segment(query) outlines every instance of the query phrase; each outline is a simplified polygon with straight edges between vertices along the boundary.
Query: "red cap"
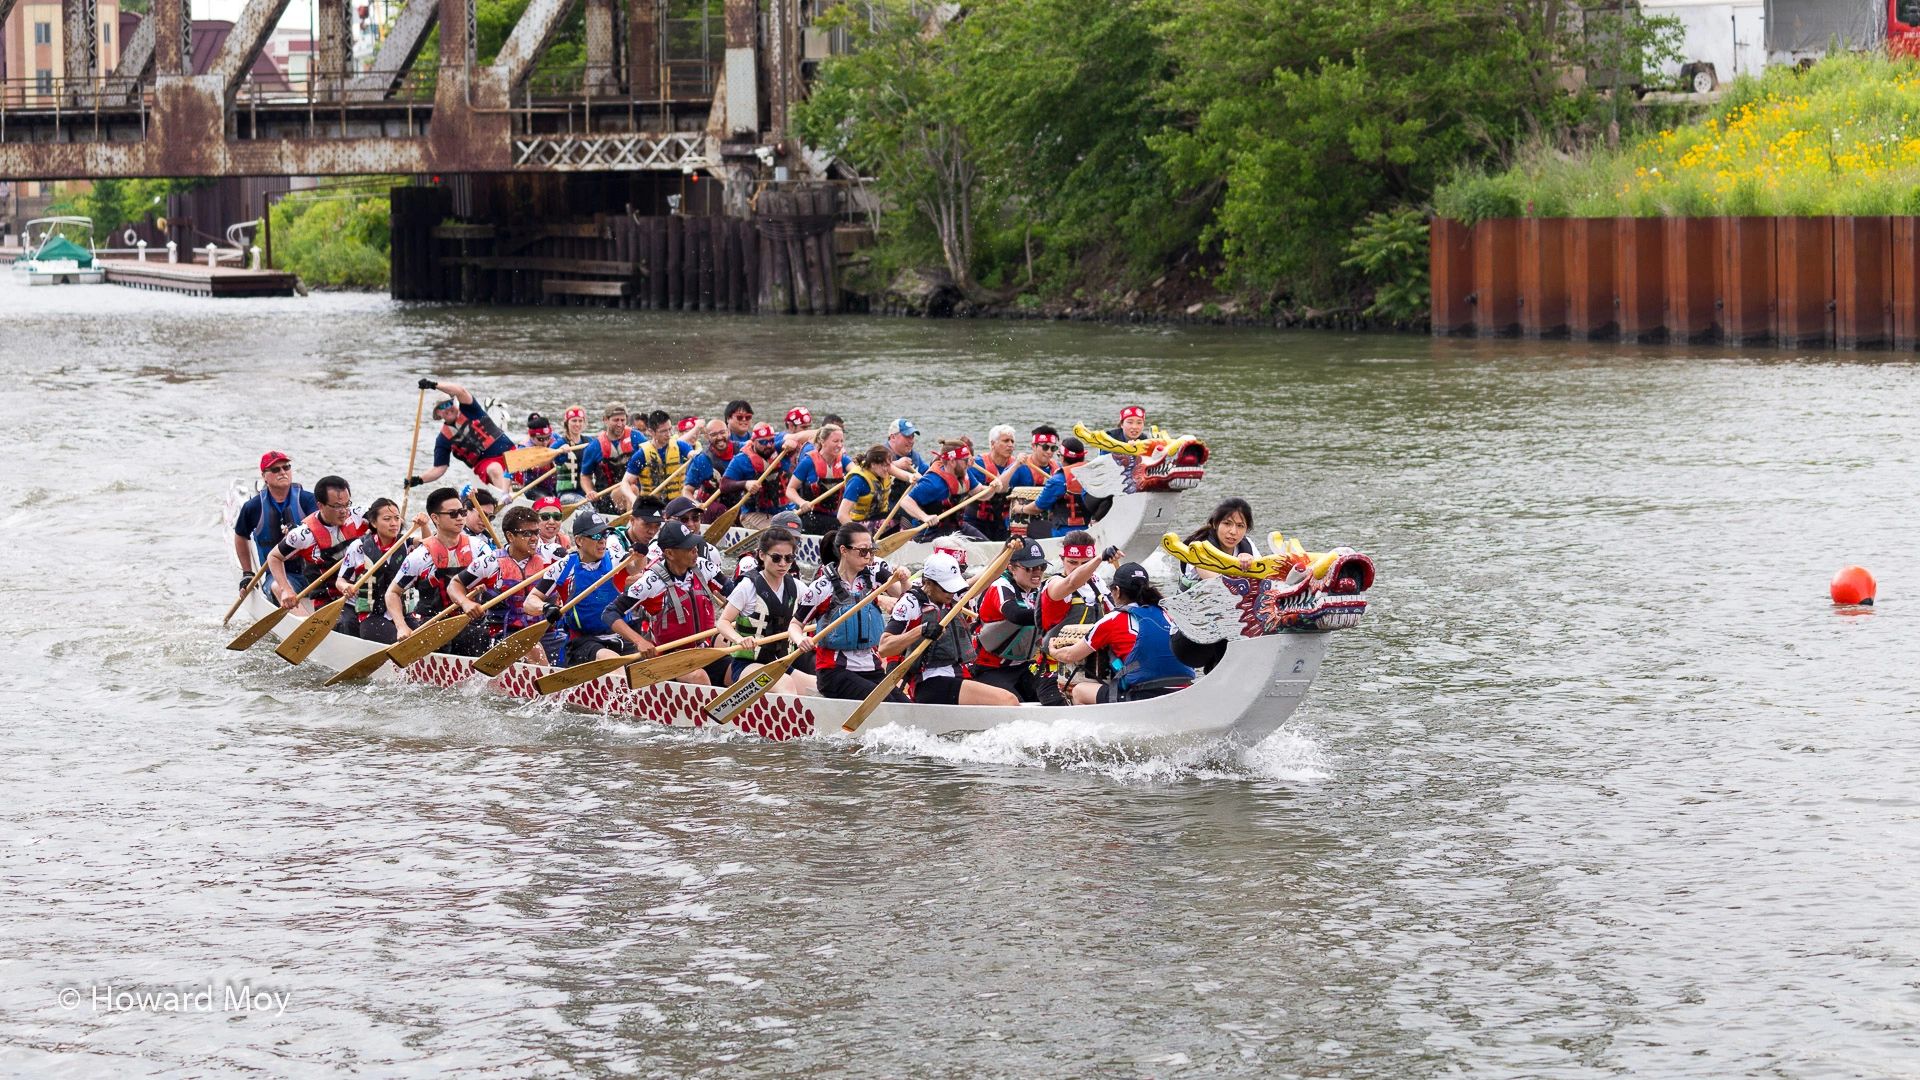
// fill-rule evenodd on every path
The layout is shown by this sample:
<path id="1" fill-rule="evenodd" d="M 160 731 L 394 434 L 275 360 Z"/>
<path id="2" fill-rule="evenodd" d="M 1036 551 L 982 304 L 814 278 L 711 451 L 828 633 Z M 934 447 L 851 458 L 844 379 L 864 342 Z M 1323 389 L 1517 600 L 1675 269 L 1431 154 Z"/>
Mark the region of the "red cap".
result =
<path id="1" fill-rule="evenodd" d="M 770 425 L 766 423 L 761 423 L 756 425 L 751 432 L 751 438 L 756 441 L 762 440 L 772 439 L 777 435 Z"/>
<path id="2" fill-rule="evenodd" d="M 1119 419 L 1123 422 L 1128 419 L 1137 418 L 1144 419 L 1146 415 L 1144 408 L 1137 405 L 1131 405 L 1121 408 Z"/>
<path id="3" fill-rule="evenodd" d="M 810 411 L 804 407 L 796 406 L 788 411 L 785 418 L 788 424 L 804 427 L 810 424 L 812 419 Z"/>
<path id="4" fill-rule="evenodd" d="M 270 450 L 261 456 L 259 468 L 263 473 L 272 466 L 278 463 L 290 461 L 289 455 L 277 450 Z"/>
<path id="5" fill-rule="evenodd" d="M 677 431 L 683 434 L 693 432 L 700 424 L 699 418 L 691 416 L 683 418 L 677 423 Z"/>
<path id="6" fill-rule="evenodd" d="M 555 496 L 545 496 L 535 500 L 531 507 L 536 513 L 544 509 L 563 509 L 563 502 Z"/>
<path id="7" fill-rule="evenodd" d="M 1059 441 L 1058 436 L 1043 432 L 1034 435 L 1032 439 L 1032 445 L 1058 445 Z"/>

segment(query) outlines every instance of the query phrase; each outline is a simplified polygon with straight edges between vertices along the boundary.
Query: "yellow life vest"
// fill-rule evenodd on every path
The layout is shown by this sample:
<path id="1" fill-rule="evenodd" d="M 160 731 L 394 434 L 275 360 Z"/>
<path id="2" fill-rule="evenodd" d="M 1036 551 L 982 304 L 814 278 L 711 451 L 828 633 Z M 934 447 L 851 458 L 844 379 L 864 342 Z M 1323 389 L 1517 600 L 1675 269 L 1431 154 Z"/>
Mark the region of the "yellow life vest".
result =
<path id="1" fill-rule="evenodd" d="M 640 483 L 644 485 L 641 494 L 661 485 L 688 457 L 678 439 L 672 439 L 664 449 L 657 447 L 649 440 L 643 444 L 638 453 L 642 459 L 642 464 L 637 472 Z"/>
<path id="2" fill-rule="evenodd" d="M 884 515 L 894 478 L 891 474 L 876 474 L 863 464 L 852 464 L 847 471 L 849 477 L 858 476 L 866 480 L 868 491 L 854 502 L 852 521 L 871 522 Z"/>

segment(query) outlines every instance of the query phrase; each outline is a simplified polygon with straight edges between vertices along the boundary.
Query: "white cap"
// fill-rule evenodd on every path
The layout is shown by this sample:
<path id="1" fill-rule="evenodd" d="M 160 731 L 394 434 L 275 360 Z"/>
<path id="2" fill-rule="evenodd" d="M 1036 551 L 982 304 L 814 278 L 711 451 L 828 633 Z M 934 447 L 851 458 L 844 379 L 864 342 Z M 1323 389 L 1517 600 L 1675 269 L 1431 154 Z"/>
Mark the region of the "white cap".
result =
<path id="1" fill-rule="evenodd" d="M 942 553 L 935 553 L 928 558 L 922 569 L 922 577 L 948 592 L 957 595 L 966 589 L 966 581 L 958 563 L 952 556 Z"/>

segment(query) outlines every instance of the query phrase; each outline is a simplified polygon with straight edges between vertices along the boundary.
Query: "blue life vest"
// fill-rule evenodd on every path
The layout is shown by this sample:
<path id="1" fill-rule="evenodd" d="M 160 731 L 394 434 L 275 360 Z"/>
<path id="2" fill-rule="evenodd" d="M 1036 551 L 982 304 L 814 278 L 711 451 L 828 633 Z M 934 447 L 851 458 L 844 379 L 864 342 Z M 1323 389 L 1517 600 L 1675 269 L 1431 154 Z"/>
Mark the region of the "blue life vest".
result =
<path id="1" fill-rule="evenodd" d="M 872 648 L 877 645 L 884 630 L 885 618 L 879 610 L 876 601 L 863 606 L 856 614 L 818 640 L 819 645 L 835 652 L 858 651 Z M 833 580 L 834 600 L 819 625 L 828 625 L 865 597 L 864 593 L 857 594 L 846 588 L 836 575 Z"/>
<path id="2" fill-rule="evenodd" d="M 257 560 L 263 565 L 269 552 L 284 539 L 286 533 L 299 525 L 305 515 L 300 509 L 300 500 L 305 491 L 297 482 L 290 487 L 286 501 L 277 504 L 272 498 L 269 490 L 262 488 L 254 497 L 260 508 L 259 519 L 251 535 L 256 546 Z"/>
<path id="3" fill-rule="evenodd" d="M 598 587 L 589 598 L 578 602 L 562 619 L 562 625 L 575 635 L 604 636 L 613 633 L 603 614 L 621 595 L 610 578 Z M 570 602 L 586 589 L 613 569 L 615 562 L 612 552 L 604 552 L 600 562 L 591 567 L 583 565 L 577 552 L 569 554 L 558 576 L 559 584 L 565 591 L 566 602 Z"/>
<path id="4" fill-rule="evenodd" d="M 1126 609 L 1136 638 L 1133 649 L 1123 663 L 1118 679 L 1118 687 L 1123 693 L 1146 684 L 1191 681 L 1195 678 L 1195 671 L 1178 660 L 1173 653 L 1171 641 L 1172 627 L 1164 611 L 1156 606 L 1133 605 Z"/>

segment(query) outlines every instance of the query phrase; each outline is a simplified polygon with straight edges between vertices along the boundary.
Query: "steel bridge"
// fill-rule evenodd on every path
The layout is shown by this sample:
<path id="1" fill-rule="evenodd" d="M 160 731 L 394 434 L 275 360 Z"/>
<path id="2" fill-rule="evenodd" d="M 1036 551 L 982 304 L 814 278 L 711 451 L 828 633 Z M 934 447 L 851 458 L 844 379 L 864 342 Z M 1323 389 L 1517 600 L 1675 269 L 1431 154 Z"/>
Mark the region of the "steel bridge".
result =
<path id="1" fill-rule="evenodd" d="M 352 0 L 317 0 L 314 70 L 295 82 L 256 79 L 255 62 L 291 0 L 250 0 L 208 66 L 195 74 L 186 0 L 158 0 L 125 45 L 116 70 L 99 70 L 96 0 L 62 0 L 63 70 L 0 82 L 0 177 L 30 179 L 475 173 L 702 172 L 742 181 L 789 157 L 788 110 L 800 93 L 803 1 L 695 0 L 693 6 L 723 15 L 700 24 L 701 46 L 693 60 L 675 59 L 676 14 L 688 0 L 584 0 L 585 63 L 562 71 L 540 62 L 574 8 L 574 0 L 533 0 L 496 55 L 484 63 L 476 58 L 475 0 L 409 0 L 392 24 L 369 71 L 351 63 Z M 0 0 L 1 26 L 16 0 Z M 436 26 L 435 50 L 422 57 Z"/>

